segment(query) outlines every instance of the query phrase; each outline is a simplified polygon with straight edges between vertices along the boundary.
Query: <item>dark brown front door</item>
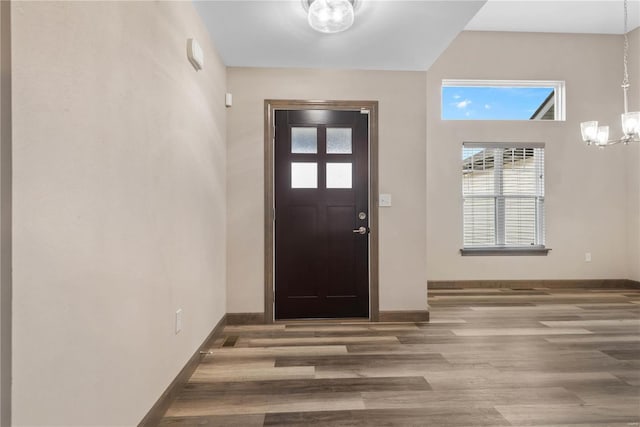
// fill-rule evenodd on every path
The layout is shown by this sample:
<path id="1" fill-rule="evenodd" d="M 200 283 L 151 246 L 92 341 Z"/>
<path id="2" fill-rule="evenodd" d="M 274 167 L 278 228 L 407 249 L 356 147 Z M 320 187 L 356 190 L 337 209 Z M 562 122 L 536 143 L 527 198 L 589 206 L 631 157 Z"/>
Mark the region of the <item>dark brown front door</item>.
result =
<path id="1" fill-rule="evenodd" d="M 275 319 L 351 317 L 369 317 L 369 271 L 368 248 L 369 242 L 368 171 L 368 115 L 357 111 L 294 110 L 275 112 Z"/>

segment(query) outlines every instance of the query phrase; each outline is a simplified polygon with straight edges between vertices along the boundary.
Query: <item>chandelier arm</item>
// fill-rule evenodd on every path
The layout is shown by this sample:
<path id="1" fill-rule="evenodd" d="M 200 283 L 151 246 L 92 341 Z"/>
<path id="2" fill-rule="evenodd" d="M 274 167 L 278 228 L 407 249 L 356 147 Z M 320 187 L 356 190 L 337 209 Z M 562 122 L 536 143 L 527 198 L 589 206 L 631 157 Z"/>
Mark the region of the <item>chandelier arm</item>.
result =
<path id="1" fill-rule="evenodd" d="M 624 141 L 618 140 L 610 140 L 605 143 L 601 143 L 593 142 L 592 144 L 588 144 L 590 145 L 602 148 L 613 146 L 622 142 Z"/>
<path id="2" fill-rule="evenodd" d="M 607 141 L 606 145 L 608 146 L 615 145 L 625 142 L 623 139 L 617 139 L 619 140 L 615 140 Z"/>
<path id="3" fill-rule="evenodd" d="M 624 143 L 626 144 L 636 142 L 640 142 L 640 139 L 634 138 L 633 137 L 629 138 L 624 138 L 623 136 L 623 138 L 612 140 L 607 141 L 606 144 L 600 144 L 603 146 L 618 145 L 616 144 Z"/>
<path id="4" fill-rule="evenodd" d="M 590 145 L 597 146 L 602 148 L 604 147 L 616 145 L 622 143 L 627 144 L 632 143 L 636 143 L 636 142 L 640 143 L 640 139 L 635 137 L 628 138 L 622 137 L 623 138 L 613 140 L 609 140 L 604 143 L 599 143 L 595 140 L 593 140 L 585 141 Z"/>

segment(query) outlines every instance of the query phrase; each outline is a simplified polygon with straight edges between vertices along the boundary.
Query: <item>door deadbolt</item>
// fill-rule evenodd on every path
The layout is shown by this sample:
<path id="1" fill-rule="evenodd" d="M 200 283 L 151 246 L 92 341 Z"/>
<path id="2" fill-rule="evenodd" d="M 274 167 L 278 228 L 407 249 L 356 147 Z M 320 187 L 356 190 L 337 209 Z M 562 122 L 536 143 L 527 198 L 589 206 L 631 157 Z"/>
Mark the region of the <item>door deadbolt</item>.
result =
<path id="1" fill-rule="evenodd" d="M 359 212 L 358 217 L 361 220 L 365 220 L 367 216 L 365 212 Z"/>

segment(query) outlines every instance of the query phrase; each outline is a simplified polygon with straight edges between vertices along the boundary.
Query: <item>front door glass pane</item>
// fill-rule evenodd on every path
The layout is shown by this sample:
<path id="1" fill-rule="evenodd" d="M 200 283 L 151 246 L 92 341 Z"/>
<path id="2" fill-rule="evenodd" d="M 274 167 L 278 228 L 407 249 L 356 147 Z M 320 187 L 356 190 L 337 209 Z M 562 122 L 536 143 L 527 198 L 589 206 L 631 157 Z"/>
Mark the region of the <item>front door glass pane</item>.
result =
<path id="1" fill-rule="evenodd" d="M 291 152 L 295 154 L 317 154 L 317 128 L 313 127 L 291 127 Z"/>
<path id="2" fill-rule="evenodd" d="M 327 154 L 352 154 L 352 128 L 327 128 Z"/>
<path id="3" fill-rule="evenodd" d="M 300 162 L 291 162 L 291 188 L 317 188 L 317 163 L 308 162 L 304 163 Z"/>
<path id="4" fill-rule="evenodd" d="M 352 163 L 327 163 L 326 172 L 326 188 L 345 188 L 349 189 L 352 188 Z"/>

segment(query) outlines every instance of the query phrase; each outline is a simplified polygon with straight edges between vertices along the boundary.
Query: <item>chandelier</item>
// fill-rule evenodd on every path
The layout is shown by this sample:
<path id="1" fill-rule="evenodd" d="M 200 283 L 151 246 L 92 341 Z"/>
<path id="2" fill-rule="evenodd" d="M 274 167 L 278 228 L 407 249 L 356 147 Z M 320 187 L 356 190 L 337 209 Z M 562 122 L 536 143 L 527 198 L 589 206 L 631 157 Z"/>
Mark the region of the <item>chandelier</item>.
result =
<path id="1" fill-rule="evenodd" d="M 630 87 L 628 73 L 628 47 L 627 24 L 627 17 L 628 13 L 627 6 L 627 0 L 624 0 L 624 71 L 622 85 L 624 101 L 624 112 L 621 117 L 623 135 L 620 139 L 609 140 L 609 126 L 599 126 L 597 121 L 587 121 L 581 123 L 582 140 L 589 145 L 595 145 L 601 147 L 609 146 L 621 143 L 628 144 L 632 142 L 640 142 L 640 112 L 628 112 L 628 91 Z"/>
<path id="2" fill-rule="evenodd" d="M 355 8 L 357 0 L 302 0 L 303 6 L 307 12 L 309 25 L 315 30 L 324 33 L 336 33 L 344 31 L 348 29 L 353 25 L 355 16 Z"/>

